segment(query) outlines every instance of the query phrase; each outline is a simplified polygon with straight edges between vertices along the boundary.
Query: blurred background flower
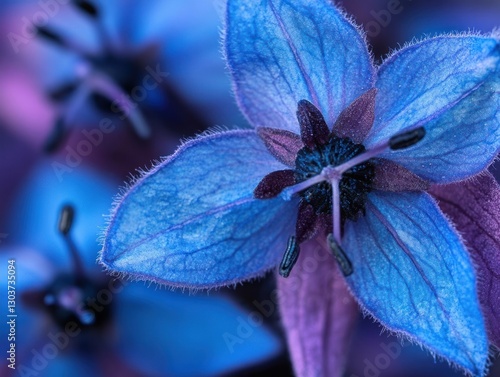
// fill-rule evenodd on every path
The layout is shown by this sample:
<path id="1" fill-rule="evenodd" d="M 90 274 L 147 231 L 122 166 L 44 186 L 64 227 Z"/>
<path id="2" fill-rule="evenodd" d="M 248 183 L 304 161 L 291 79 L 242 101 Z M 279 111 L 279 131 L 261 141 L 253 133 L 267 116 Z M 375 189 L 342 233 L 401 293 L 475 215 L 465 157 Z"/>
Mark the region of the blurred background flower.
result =
<path id="1" fill-rule="evenodd" d="M 16 259 L 18 291 L 17 367 L 25 366 L 14 375 L 61 376 L 69 375 L 116 376 L 204 376 L 265 374 L 288 362 L 276 322 L 276 313 L 252 323 L 252 301 L 257 299 L 265 284 L 246 287 L 238 292 L 230 290 L 194 296 L 129 281 L 108 306 L 112 309 L 106 317 L 88 318 L 89 312 L 77 310 L 82 298 L 99 294 L 111 281 L 95 263 L 99 247 L 97 237 L 113 197 L 135 171 L 174 151 L 180 141 L 212 126 L 245 126 L 233 100 L 219 49 L 219 22 L 216 10 L 208 0 L 147 1 L 103 1 L 21 0 L 0 3 L 0 33 L 5 36 L 0 43 L 0 175 L 0 264 L 6 268 L 8 259 Z M 72 203 L 76 211 L 71 239 L 83 264 L 84 278 L 79 278 L 72 255 L 57 228 L 59 212 L 65 203 Z M 82 331 L 50 360 L 42 354 L 47 344 L 65 343 L 64 336 L 52 340 L 49 335 L 59 334 L 69 317 L 81 324 Z M 6 271 L 1 277 L 2 302 L 7 302 Z M 6 375 L 8 370 L 3 358 L 0 375 Z M 7 351 L 7 338 L 2 336 L 1 345 Z M 4 322 L 1 334 L 7 334 L 8 328 Z"/>
<path id="2" fill-rule="evenodd" d="M 220 376 L 270 359 L 280 353 L 282 342 L 265 326 L 251 326 L 246 322 L 247 314 L 225 294 L 190 295 L 112 278 L 103 274 L 95 263 L 98 247 L 95 235 L 104 222 L 101 214 L 109 207 L 115 184 L 100 174 L 84 167 L 60 183 L 49 165 L 42 163 L 34 167 L 22 186 L 13 204 L 7 236 L 0 248 L 0 262 L 4 269 L 2 276 L 2 302 L 7 303 L 7 269 L 9 259 L 14 259 L 16 268 L 16 365 L 19 375 L 56 376 Z M 74 224 L 66 220 L 66 236 L 57 231 L 61 210 L 69 202 L 74 210 Z M 1 343 L 5 351 L 9 350 L 8 338 L 3 335 Z M 3 375 L 8 371 L 4 357 L 1 366 Z M 5 321 L 2 326 L 4 335 L 9 332 L 8 326 Z M 240 337 L 240 341 L 234 342 L 234 337 Z M 240 331 L 249 333 L 242 337 Z"/>
<path id="3" fill-rule="evenodd" d="M 103 0 L 94 2 L 62 0 L 3 0 L 0 5 L 0 89 L 0 246 L 1 286 L 6 286 L 7 258 L 17 259 L 19 292 L 43 292 L 60 276 L 72 272 L 72 259 L 63 238 L 56 230 L 61 206 L 71 201 L 76 211 L 71 236 L 83 260 L 84 269 L 93 282 L 110 283 L 94 263 L 98 249 L 97 236 L 114 194 L 130 174 L 173 152 L 181 140 L 212 126 L 247 127 L 233 100 L 220 51 L 218 15 L 210 0 Z M 78 337 L 43 368 L 39 376 L 85 375 L 90 376 L 183 376 L 188 375 L 291 376 L 290 362 L 285 350 L 276 303 L 274 278 L 268 278 L 209 295 L 192 296 L 169 292 L 139 283 L 128 283 L 111 303 L 112 310 L 105 326 Z M 444 32 L 473 30 L 487 32 L 499 26 L 500 4 L 499 0 L 338 0 L 366 31 L 376 59 L 380 61 L 387 53 L 415 37 Z M 356 335 L 349 350 L 350 360 L 346 377 L 457 377 L 463 375 L 442 362 L 434 363 L 427 353 L 380 332 L 380 327 L 369 320 L 360 318 Z M 47 334 L 59 331 L 54 315 L 39 302 L 40 295 L 18 295 L 18 363 L 29 367 L 34 356 L 32 349 L 40 351 L 50 342 Z M 500 375 L 500 365 L 493 363 L 488 377 Z M 7 328 L 4 322 L 0 343 L 4 352 Z M 6 290 L 2 288 L 1 303 L 6 311 Z M 140 133 L 144 124 L 151 136 Z M 42 151 L 52 144 L 51 155 Z M 2 363 L 0 375 L 8 375 Z M 491 168 L 500 178 L 500 168 Z"/>
<path id="4" fill-rule="evenodd" d="M 340 2 L 346 11 L 354 17 L 357 23 L 362 25 L 366 33 L 376 59 L 380 59 L 392 50 L 410 41 L 415 38 L 420 39 L 426 36 L 430 36 L 440 33 L 463 32 L 473 31 L 487 33 L 499 27 L 500 3 L 496 0 L 443 0 L 438 2 L 430 0 L 342 0 Z"/>

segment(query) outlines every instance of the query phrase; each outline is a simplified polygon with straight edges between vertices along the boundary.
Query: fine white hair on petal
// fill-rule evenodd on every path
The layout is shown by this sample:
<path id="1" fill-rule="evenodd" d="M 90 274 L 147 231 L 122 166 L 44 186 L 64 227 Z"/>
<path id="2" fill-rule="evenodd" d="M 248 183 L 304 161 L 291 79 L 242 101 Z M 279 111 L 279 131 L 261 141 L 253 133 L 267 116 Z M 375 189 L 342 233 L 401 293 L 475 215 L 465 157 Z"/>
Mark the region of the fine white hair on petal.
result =
<path id="1" fill-rule="evenodd" d="M 496 29 L 489 33 L 485 33 L 475 30 L 471 29 L 468 31 L 461 31 L 445 33 L 426 33 L 419 37 L 413 37 L 411 40 L 401 44 L 396 48 L 391 49 L 382 59 L 381 64 L 390 59 L 402 50 L 413 46 L 419 43 L 442 38 L 455 38 L 474 37 L 491 38 L 498 39 L 500 44 L 500 29 Z"/>

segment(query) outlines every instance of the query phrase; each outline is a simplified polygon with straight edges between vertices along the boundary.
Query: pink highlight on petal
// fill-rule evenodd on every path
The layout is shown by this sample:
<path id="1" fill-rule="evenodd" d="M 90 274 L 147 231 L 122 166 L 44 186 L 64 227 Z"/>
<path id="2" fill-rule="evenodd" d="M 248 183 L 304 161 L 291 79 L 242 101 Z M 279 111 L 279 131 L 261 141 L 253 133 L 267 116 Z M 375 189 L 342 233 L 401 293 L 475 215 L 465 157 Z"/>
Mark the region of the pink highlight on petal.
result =
<path id="1" fill-rule="evenodd" d="M 0 68 L 0 82 L 2 83 L 0 87 L 0 120 L 2 125 L 21 138 L 38 147 L 44 143 L 52 128 L 55 122 L 57 110 L 46 98 L 40 87 L 37 86 L 35 80 L 31 78 L 25 73 L 12 67 L 4 66 Z"/>
<path id="2" fill-rule="evenodd" d="M 297 135 L 289 131 L 270 128 L 260 127 L 256 129 L 258 134 L 271 154 L 279 161 L 290 167 L 295 167 L 295 162 L 296 156 L 299 150 L 304 147 L 301 138 Z"/>
<path id="3" fill-rule="evenodd" d="M 490 341 L 500 348 L 500 218 L 499 214 L 500 206 L 500 186 L 489 172 L 469 181 L 440 186 L 436 185 L 431 188 L 430 192 L 438 201 L 439 205 L 443 211 L 452 221 L 459 232 L 462 236 L 475 264 L 477 275 L 477 281 L 479 298 L 485 319 Z"/>
<path id="4" fill-rule="evenodd" d="M 358 308 L 350 293 L 334 259 L 326 250 L 324 242 L 320 243 L 316 238 L 302 244 L 299 258 L 289 277 L 285 279 L 278 276 L 279 301 L 282 319 L 286 330 L 288 343 L 296 375 L 303 377 L 342 377 L 344 370 L 353 328 L 357 318 Z"/>

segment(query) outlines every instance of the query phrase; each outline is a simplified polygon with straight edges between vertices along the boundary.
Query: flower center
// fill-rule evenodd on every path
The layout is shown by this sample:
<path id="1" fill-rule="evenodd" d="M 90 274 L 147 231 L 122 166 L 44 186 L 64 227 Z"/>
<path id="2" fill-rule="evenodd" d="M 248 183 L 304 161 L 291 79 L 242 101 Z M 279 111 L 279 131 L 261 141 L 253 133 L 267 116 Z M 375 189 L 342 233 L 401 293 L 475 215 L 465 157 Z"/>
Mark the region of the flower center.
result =
<path id="1" fill-rule="evenodd" d="M 356 144 L 347 138 L 341 138 L 331 135 L 327 143 L 312 149 L 305 147 L 298 152 L 296 159 L 295 179 L 298 184 L 321 174 L 324 168 L 338 166 L 365 152 L 365 147 L 361 144 Z M 364 209 L 367 195 L 371 190 L 371 184 L 375 175 L 375 168 L 373 163 L 368 160 L 351 168 L 343 173 L 339 183 L 341 214 L 341 218 L 355 220 Z M 324 214 L 332 214 L 333 201 L 332 203 L 332 187 L 329 182 L 323 181 L 298 193 L 306 203 L 311 204 L 317 215 Z"/>
<path id="2" fill-rule="evenodd" d="M 360 214 L 364 212 L 368 194 L 372 189 L 372 183 L 375 177 L 375 157 L 388 150 L 396 150 L 408 148 L 419 142 L 425 135 L 425 129 L 421 127 L 397 134 L 367 150 L 364 145 L 355 143 L 350 138 L 337 136 L 335 126 L 331 131 L 319 109 L 306 99 L 298 102 L 297 117 L 301 132 L 300 138 L 290 132 L 264 128 L 258 131 L 270 153 L 283 163 L 295 169 L 275 171 L 264 177 L 254 191 L 254 196 L 259 199 L 269 199 L 279 195 L 285 200 L 291 200 L 293 196 L 300 196 L 299 210 L 295 235 L 290 236 L 279 270 L 280 275 L 287 278 L 297 260 L 301 243 L 313 237 L 321 230 L 328 232 L 327 243 L 332 254 L 336 259 L 345 276 L 353 273 L 353 266 L 342 248 L 342 228 L 346 220 L 356 220 Z M 336 126 L 351 129 L 371 127 L 374 119 L 376 89 L 372 89 L 356 100 L 339 115 Z M 324 216 L 331 218 L 330 227 Z"/>

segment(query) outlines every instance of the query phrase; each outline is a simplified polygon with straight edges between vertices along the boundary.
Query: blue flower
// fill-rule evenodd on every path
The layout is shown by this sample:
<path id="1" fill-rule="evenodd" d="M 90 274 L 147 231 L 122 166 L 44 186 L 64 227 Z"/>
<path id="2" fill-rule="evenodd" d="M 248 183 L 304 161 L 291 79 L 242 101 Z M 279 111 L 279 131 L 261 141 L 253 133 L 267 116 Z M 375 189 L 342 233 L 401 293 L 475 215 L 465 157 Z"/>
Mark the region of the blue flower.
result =
<path id="1" fill-rule="evenodd" d="M 106 117 L 117 123 L 129 123 L 140 138 L 151 137 L 152 125 L 166 125 L 184 135 L 201 130 L 214 123 L 231 126 L 242 119 L 229 93 L 230 86 L 219 51 L 219 22 L 216 11 L 211 3 L 194 0 L 154 1 L 143 3 L 132 1 L 118 1 L 96 2 L 83 0 L 61 3 L 54 1 L 43 7 L 44 2 L 26 1 L 8 8 L 3 19 L 9 25 L 5 30 L 7 46 L 3 46 L 11 67 L 4 77 L 10 96 L 4 95 L 10 106 L 2 111 L 3 117 L 14 123 L 11 128 L 32 126 L 33 119 L 26 115 L 20 118 L 18 114 L 30 109 L 29 104 L 23 105 L 27 100 L 43 104 L 42 119 L 38 119 L 37 133 L 48 134 L 47 126 L 53 128 L 46 141 L 47 150 L 53 150 L 59 146 L 67 132 L 76 126 L 85 127 Z M 39 90 L 34 81 L 47 93 L 45 100 L 26 92 Z M 27 75 L 26 71 L 30 71 L 29 85 L 22 86 L 17 78 Z M 12 75 L 12 71 L 19 70 L 20 65 L 23 72 Z M 13 112 L 18 118 L 10 119 Z"/>
<path id="2" fill-rule="evenodd" d="M 401 21 L 399 28 L 400 32 L 405 36 L 410 36 L 427 34 L 439 32 L 451 32 L 455 30 L 462 30 L 467 28 L 483 32 L 486 32 L 498 26 L 498 19 L 496 16 L 500 11 L 500 4 L 497 2 L 490 2 L 480 3 L 472 1 L 465 1 L 458 4 L 456 2 L 447 0 L 437 4 L 431 1 L 426 0 L 418 3 Z"/>
<path id="3" fill-rule="evenodd" d="M 444 216 L 434 199 L 425 191 L 432 185 L 463 181 L 484 171 L 498 154 L 500 145 L 500 36 L 447 35 L 416 42 L 392 54 L 378 67 L 374 66 L 364 40 L 358 29 L 328 1 L 266 0 L 250 5 L 242 0 L 229 0 L 226 5 L 225 51 L 239 106 L 256 130 L 213 133 L 188 142 L 173 155 L 134 183 L 114 207 L 102 250 L 101 262 L 112 270 L 172 286 L 204 288 L 228 285 L 259 276 L 279 265 L 282 314 L 296 373 L 301 376 L 341 376 L 354 306 L 348 290 L 354 295 L 363 311 L 376 318 L 386 329 L 419 344 L 475 376 L 484 376 L 488 355 L 488 340 L 476 290 L 476 275 L 467 249 L 452 223 Z"/>
<path id="4" fill-rule="evenodd" d="M 15 372 L 22 376 L 118 376 L 122 377 L 155 376 L 217 376 L 264 360 L 278 353 L 282 345 L 266 327 L 250 327 L 248 338 L 232 341 L 246 316 L 244 311 L 223 295 L 206 296 L 198 295 L 190 297 L 179 293 L 155 290 L 142 284 L 112 279 L 103 274 L 95 263 L 97 251 L 96 234 L 99 226 L 103 225 L 102 212 L 109 204 L 114 183 L 83 167 L 62 182 L 58 181 L 50 167 L 42 163 L 36 167 L 27 179 L 12 207 L 9 229 L 3 229 L 8 235 L 3 241 L 0 250 L 0 263 L 4 272 L 0 281 L 2 301 L 7 304 L 7 276 L 8 260 L 15 260 L 16 278 L 16 295 Z M 57 220 L 62 209 L 68 202 L 73 204 L 63 212 L 66 220 Z M 1 342 L 3 351 L 10 350 L 6 335 Z M 11 362 L 3 358 L 1 364 L 2 370 L 7 371 Z M 8 334 L 9 326 L 3 323 L 2 334 Z"/>

